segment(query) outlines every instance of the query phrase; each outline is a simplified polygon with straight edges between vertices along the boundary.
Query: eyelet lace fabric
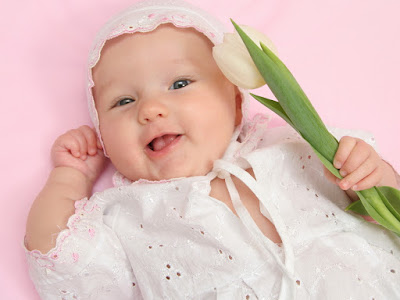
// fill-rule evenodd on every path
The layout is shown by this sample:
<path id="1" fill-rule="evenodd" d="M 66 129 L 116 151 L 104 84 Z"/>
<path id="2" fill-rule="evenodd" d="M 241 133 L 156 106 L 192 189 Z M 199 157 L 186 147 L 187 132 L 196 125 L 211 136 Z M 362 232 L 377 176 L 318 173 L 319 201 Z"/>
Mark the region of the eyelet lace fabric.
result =
<path id="1" fill-rule="evenodd" d="M 68 229 L 63 230 L 58 234 L 55 248 L 44 254 L 37 250 L 29 251 L 25 249 L 28 262 L 30 275 L 36 286 L 38 292 L 42 299 L 126 299 L 131 298 L 139 293 L 131 286 L 127 286 L 126 282 L 136 282 L 131 269 L 126 260 L 126 255 L 121 248 L 121 244 L 117 238 L 103 222 L 104 212 L 103 202 L 100 198 L 90 199 L 85 198 L 75 203 L 75 214 L 70 217 L 67 225 Z"/>
<path id="2" fill-rule="evenodd" d="M 276 128 L 265 131 L 265 124 L 253 130 L 242 142 L 231 143 L 229 155 L 216 162 L 213 171 L 206 176 L 181 178 L 160 182 L 139 181 L 133 183 L 127 182 L 77 202 L 75 213 L 68 222 L 69 228 L 58 235 L 56 247 L 47 254 L 27 250 L 31 276 L 42 299 L 398 299 L 400 295 L 400 244 L 399 237 L 344 210 L 349 201 L 344 192 L 324 179 L 321 165 L 309 146 L 290 128 Z M 234 186 L 230 193 L 239 216 L 234 215 L 225 204 L 209 196 L 211 188 L 210 181 L 219 175 L 228 182 L 230 177 L 235 176 L 246 184 L 259 199 L 261 212 L 274 223 L 282 239 L 282 245 L 276 245 L 263 236 L 235 194 Z M 335 135 L 352 134 L 374 143 L 369 135 L 344 131 Z M 255 180 L 245 171 L 249 166 L 254 170 Z"/>

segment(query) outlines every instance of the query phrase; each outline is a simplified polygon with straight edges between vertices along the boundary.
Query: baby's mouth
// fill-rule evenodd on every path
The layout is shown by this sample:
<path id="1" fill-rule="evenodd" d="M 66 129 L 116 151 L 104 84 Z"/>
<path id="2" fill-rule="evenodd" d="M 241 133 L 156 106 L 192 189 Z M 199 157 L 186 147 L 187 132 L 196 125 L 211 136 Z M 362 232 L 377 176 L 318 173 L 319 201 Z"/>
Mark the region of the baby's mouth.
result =
<path id="1" fill-rule="evenodd" d="M 167 134 L 153 139 L 147 146 L 153 151 L 160 151 L 166 147 L 170 144 L 177 138 L 182 135 L 179 134 Z"/>

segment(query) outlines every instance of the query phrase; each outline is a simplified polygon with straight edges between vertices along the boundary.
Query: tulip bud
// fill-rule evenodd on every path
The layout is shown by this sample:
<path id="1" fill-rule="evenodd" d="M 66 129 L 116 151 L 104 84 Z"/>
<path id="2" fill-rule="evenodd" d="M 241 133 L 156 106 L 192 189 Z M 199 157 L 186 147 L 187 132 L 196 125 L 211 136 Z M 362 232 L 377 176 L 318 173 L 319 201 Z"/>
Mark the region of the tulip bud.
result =
<path id="1" fill-rule="evenodd" d="M 253 89 L 258 88 L 266 84 L 254 63 L 242 40 L 237 32 L 232 33 L 225 33 L 224 36 L 223 43 L 213 47 L 213 56 L 218 66 L 225 76 L 234 84 L 245 89 Z M 262 42 L 276 54 L 275 48 L 270 39 L 260 32 L 248 26 L 243 25 L 241 27 L 258 46 Z"/>

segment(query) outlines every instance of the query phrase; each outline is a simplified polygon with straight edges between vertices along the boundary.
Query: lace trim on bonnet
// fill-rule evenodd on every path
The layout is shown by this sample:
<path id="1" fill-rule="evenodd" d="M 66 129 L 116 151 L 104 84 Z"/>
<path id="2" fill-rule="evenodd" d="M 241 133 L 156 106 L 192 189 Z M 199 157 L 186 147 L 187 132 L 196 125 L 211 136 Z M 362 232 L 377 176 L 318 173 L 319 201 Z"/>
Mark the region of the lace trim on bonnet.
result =
<path id="1" fill-rule="evenodd" d="M 89 54 L 88 69 L 88 77 L 87 94 L 89 113 L 104 150 L 105 149 L 100 132 L 98 114 L 96 109 L 92 91 L 94 84 L 92 76 L 92 69 L 100 59 L 101 51 L 107 40 L 114 38 L 122 34 L 140 32 L 149 32 L 157 28 L 159 25 L 169 23 L 180 28 L 193 28 L 202 33 L 215 45 L 223 42 L 223 33 L 226 31 L 222 23 L 206 12 L 183 1 L 179 0 L 151 0 L 138 2 L 120 13 L 107 22 L 99 31 L 95 39 Z M 247 90 L 239 89 L 242 96 L 242 112 L 243 116 L 242 121 L 234 133 L 232 140 L 224 159 L 231 160 L 238 149 L 238 145 L 232 147 L 232 142 L 236 142 L 238 139 L 244 142 L 242 151 L 251 144 L 256 144 L 257 137 L 252 134 L 256 131 L 256 126 L 259 130 L 258 122 L 265 124 L 268 118 L 260 116 L 250 121 L 248 115 L 249 96 Z M 128 184 L 132 181 L 125 179 L 121 174 L 117 173 L 114 177 L 114 183 L 118 185 Z M 234 152 L 232 148 L 236 149 Z"/>

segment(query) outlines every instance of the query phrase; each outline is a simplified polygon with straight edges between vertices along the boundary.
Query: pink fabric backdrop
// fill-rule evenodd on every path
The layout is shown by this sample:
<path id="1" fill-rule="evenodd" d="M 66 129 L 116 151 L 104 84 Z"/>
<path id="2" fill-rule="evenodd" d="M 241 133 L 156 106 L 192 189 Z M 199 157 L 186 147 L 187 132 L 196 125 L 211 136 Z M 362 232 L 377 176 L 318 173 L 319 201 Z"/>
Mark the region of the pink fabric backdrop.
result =
<path id="1" fill-rule="evenodd" d="M 51 167 L 49 151 L 53 141 L 57 136 L 70 128 L 89 123 L 84 93 L 86 56 L 94 33 L 106 19 L 132 2 L 127 0 L 99 0 L 77 1 L 46 0 L 36 1 L 21 0 L 17 1 L 3 1 L 0 6 L 1 53 L 0 57 L 1 111 L 1 153 L 4 173 L 1 177 L 2 190 L 6 192 L 2 197 L 0 214 L 0 299 L 39 299 L 27 274 L 22 245 L 26 218 L 32 201 L 43 185 Z M 228 17 L 235 19 L 238 23 L 251 25 L 265 32 L 274 41 L 282 58 L 294 74 L 327 124 L 334 126 L 368 130 L 374 133 L 380 146 L 380 154 L 399 169 L 400 163 L 399 120 L 400 98 L 398 94 L 400 59 L 400 20 L 398 16 L 400 5 L 397 0 L 378 1 L 370 0 L 303 1 L 285 0 L 192 0 L 191 2 L 216 14 L 231 28 Z M 95 189 L 110 185 L 109 176 L 111 172 L 110 167 Z M 252 107 L 254 111 L 263 109 L 255 103 Z M 258 94 L 269 95 L 264 87 Z M 277 118 L 273 124 L 282 123 Z"/>

